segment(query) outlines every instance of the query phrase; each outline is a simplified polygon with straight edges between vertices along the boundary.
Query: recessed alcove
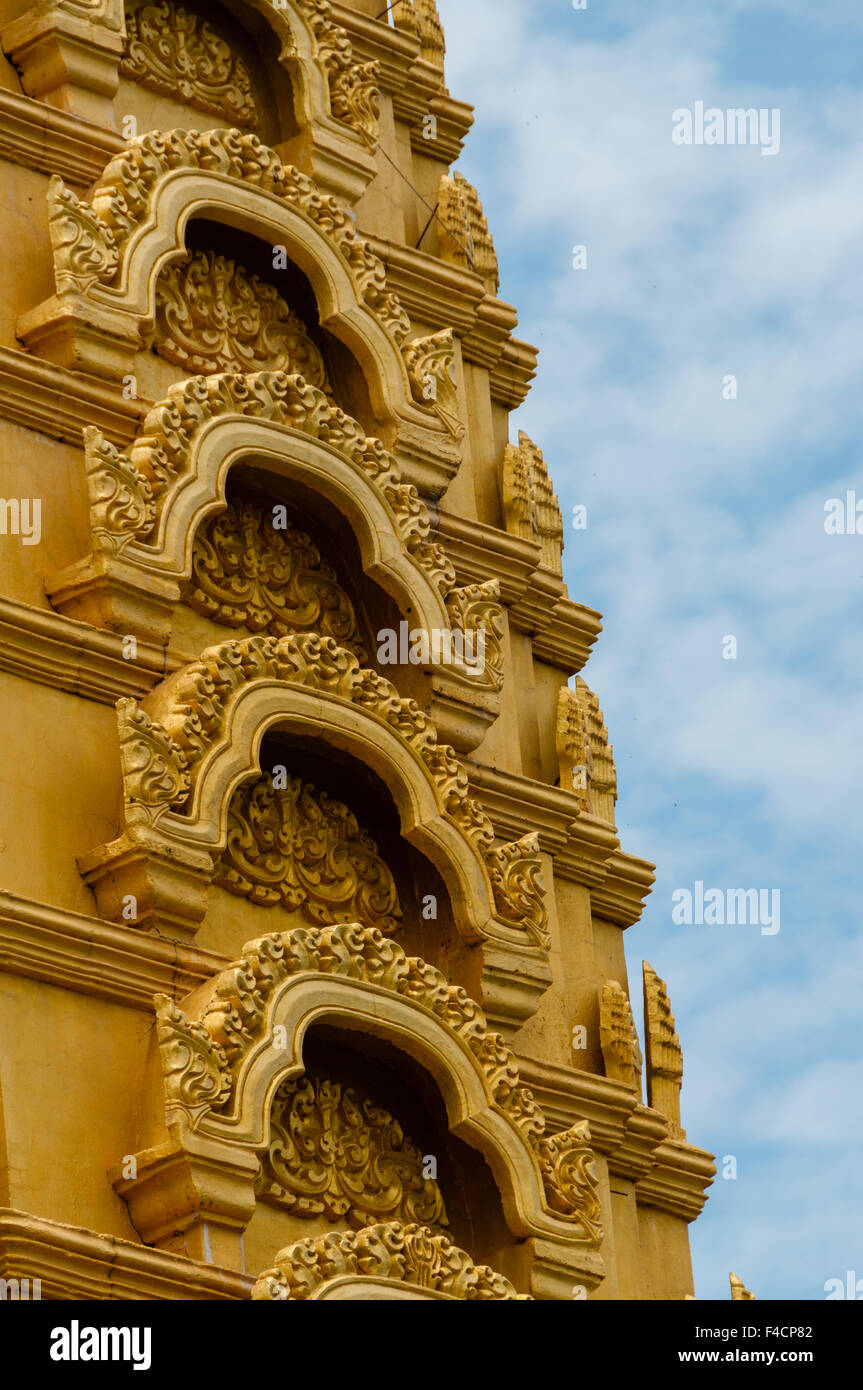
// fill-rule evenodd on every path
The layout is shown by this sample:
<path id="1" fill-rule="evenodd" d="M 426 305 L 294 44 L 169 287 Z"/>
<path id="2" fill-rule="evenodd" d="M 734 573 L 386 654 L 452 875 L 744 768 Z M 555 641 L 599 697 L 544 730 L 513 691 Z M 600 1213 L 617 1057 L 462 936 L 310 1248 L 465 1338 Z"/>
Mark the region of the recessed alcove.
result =
<path id="1" fill-rule="evenodd" d="M 305 1077 L 327 1081 L 352 1092 L 360 1103 L 367 1100 L 393 1117 L 412 1146 L 426 1159 L 433 1159 L 437 1183 L 445 1205 L 447 1225 L 441 1228 L 453 1243 L 468 1252 L 476 1263 L 500 1268 L 514 1242 L 503 1215 L 500 1193 L 493 1174 L 481 1153 L 450 1132 L 441 1092 L 427 1072 L 407 1054 L 381 1038 L 322 1020 L 307 1031 L 302 1047 Z M 284 1245 L 333 1231 L 356 1229 L 349 1215 L 334 1222 L 321 1215 L 305 1220 L 260 1201 L 245 1234 L 246 1269 L 253 1275 L 268 1267 Z M 403 1215 L 381 1216 L 381 1220 L 410 1220 Z"/>

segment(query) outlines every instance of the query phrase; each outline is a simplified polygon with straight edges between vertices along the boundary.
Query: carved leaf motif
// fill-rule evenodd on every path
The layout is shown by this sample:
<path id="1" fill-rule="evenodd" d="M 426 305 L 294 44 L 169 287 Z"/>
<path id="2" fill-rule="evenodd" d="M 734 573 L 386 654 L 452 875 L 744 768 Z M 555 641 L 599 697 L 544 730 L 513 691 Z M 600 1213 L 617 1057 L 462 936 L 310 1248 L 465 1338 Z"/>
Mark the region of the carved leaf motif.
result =
<path id="1" fill-rule="evenodd" d="M 154 352 L 191 374 L 241 370 L 295 373 L 332 398 L 332 390 L 320 351 L 274 286 L 265 283 L 232 261 L 211 251 L 193 252 L 167 268 L 158 280 L 155 329 L 151 339 Z"/>
<path id="2" fill-rule="evenodd" d="M 225 1053 L 202 1024 L 190 1020 L 166 995 L 154 995 L 157 1023 L 157 1033 L 168 1104 L 181 1106 L 195 1120 L 211 1108 L 222 1105 L 230 1093 L 231 1078 Z"/>
<path id="3" fill-rule="evenodd" d="M 123 698 L 116 703 L 123 778 L 127 810 L 127 822 L 135 819 L 152 820 L 160 808 L 164 809 L 183 800 L 188 794 L 190 782 L 186 758 L 167 732 L 156 724 L 131 699 Z"/>
<path id="4" fill-rule="evenodd" d="M 258 112 L 250 73 L 246 64 L 214 30 L 206 20 L 169 0 L 161 0 L 157 3 L 144 3 L 126 10 L 127 47 L 119 71 L 150 90 L 181 99 L 197 110 L 229 120 L 239 126 L 252 127 L 258 122 Z"/>
<path id="5" fill-rule="evenodd" d="M 217 869 L 215 881 L 232 892 L 267 906 L 281 905 L 288 910 L 302 909 L 311 922 L 330 924 L 354 918 L 387 934 L 397 930 L 402 913 L 394 880 L 372 839 L 359 825 L 348 807 L 292 777 L 284 790 L 275 790 L 270 775 L 236 792 L 229 811 L 227 847 Z"/>
<path id="6" fill-rule="evenodd" d="M 356 615 L 351 600 L 309 536 L 293 528 L 275 530 L 270 515 L 252 501 L 243 501 L 208 519 L 195 536 L 191 575 L 182 599 L 193 610 L 217 622 L 282 637 L 292 632 L 313 631 L 332 638 L 365 662 L 367 658 L 360 640 Z"/>
<path id="7" fill-rule="evenodd" d="M 445 599 L 452 629 L 460 629 L 466 633 L 483 633 L 484 657 L 483 678 L 477 681 L 478 688 L 486 688 L 500 694 L 504 678 L 504 616 L 500 601 L 500 581 L 496 579 L 452 590 Z"/>
<path id="8" fill-rule="evenodd" d="M 391 1114 L 335 1082 L 308 1078 L 285 1082 L 276 1094 L 271 1111 L 271 1143 L 264 1158 L 257 1193 L 263 1201 L 304 1219 L 348 1220 L 356 1230 L 385 1218 L 413 1221 L 437 1227 L 449 1225 L 438 1182 L 423 1176 L 424 1156 L 407 1138 Z"/>
<path id="9" fill-rule="evenodd" d="M 517 1294 L 510 1282 L 487 1266 L 478 1266 L 446 1237 L 418 1225 L 405 1226 L 399 1223 L 373 1225 L 359 1232 L 333 1232 L 289 1246 L 278 1254 L 275 1267 L 262 1274 L 253 1288 L 252 1299 L 258 1301 L 305 1301 L 330 1280 L 347 1276 L 387 1279 L 466 1301 L 529 1301 L 529 1296 Z"/>

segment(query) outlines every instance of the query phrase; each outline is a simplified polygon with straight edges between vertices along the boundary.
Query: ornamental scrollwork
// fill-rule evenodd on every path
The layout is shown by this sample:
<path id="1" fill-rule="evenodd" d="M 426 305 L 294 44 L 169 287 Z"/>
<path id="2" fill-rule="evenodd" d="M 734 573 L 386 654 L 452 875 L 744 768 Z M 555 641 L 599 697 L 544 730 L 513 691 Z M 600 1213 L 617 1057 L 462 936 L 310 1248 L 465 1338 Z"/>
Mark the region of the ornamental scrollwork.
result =
<path id="1" fill-rule="evenodd" d="M 260 1275 L 251 1294 L 254 1301 L 305 1301 L 314 1296 L 328 1281 L 347 1278 L 384 1280 L 463 1301 L 526 1301 L 530 1296 L 518 1294 L 510 1282 L 487 1266 L 479 1266 L 447 1238 L 421 1225 L 378 1224 L 357 1232 L 333 1232 L 286 1247 L 276 1258 L 276 1266 Z"/>
<path id="2" fill-rule="evenodd" d="M 343 920 L 357 920 L 388 935 L 398 930 L 403 914 L 392 873 L 380 856 L 377 845 L 345 804 L 317 791 L 299 778 L 285 777 L 286 786 L 275 787 L 273 775 L 267 775 L 236 792 L 229 808 L 227 845 L 216 868 L 215 883 L 262 906 L 280 906 L 289 911 L 301 910 L 311 923 L 331 925 Z"/>
<path id="3" fill-rule="evenodd" d="M 181 598 L 190 609 L 222 625 L 282 637 L 294 632 L 314 632 L 333 639 L 367 663 L 353 602 L 313 541 L 306 533 L 290 525 L 276 527 L 281 518 L 249 499 L 235 501 L 223 511 L 206 519 L 195 535 L 191 574 Z"/>
<path id="4" fill-rule="evenodd" d="M 435 1227 L 449 1225 L 438 1181 L 424 1175 L 425 1160 L 421 1152 L 405 1135 L 396 1118 L 371 1100 L 331 1080 L 306 1077 L 284 1082 L 276 1093 L 270 1113 L 270 1141 L 255 1190 L 260 1200 L 302 1219 L 347 1220 L 355 1230 L 383 1220 L 398 1220 Z"/>
<path id="5" fill-rule="evenodd" d="M 127 41 L 119 72 L 153 92 L 178 99 L 197 110 L 229 121 L 239 127 L 254 127 L 258 122 L 259 114 L 250 72 L 247 65 L 216 32 L 207 20 L 170 0 L 159 0 L 155 3 L 136 3 L 126 9 Z"/>
<path id="6" fill-rule="evenodd" d="M 190 375 L 209 375 L 240 370 L 281 372 L 298 375 L 332 399 L 332 389 L 322 355 L 299 318 L 293 313 L 275 286 L 264 282 L 230 259 L 210 251 L 196 251 L 166 267 L 157 281 L 155 329 L 150 339 L 152 350 Z"/>

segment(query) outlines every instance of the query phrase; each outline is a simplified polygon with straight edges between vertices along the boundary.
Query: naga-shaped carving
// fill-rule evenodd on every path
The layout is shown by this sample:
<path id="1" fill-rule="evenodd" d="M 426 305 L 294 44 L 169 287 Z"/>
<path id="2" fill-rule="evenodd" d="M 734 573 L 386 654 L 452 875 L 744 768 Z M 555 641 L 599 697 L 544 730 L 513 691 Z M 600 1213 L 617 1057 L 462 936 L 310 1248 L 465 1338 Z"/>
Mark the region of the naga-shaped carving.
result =
<path id="1" fill-rule="evenodd" d="M 487 1266 L 479 1266 L 447 1238 L 421 1225 L 377 1224 L 359 1232 L 333 1232 L 289 1246 L 278 1254 L 274 1267 L 260 1275 L 251 1294 L 254 1301 L 304 1301 L 317 1297 L 329 1282 L 348 1278 L 384 1281 L 417 1289 L 419 1296 L 441 1296 L 464 1301 L 531 1301 L 528 1295 L 519 1295 L 510 1282 Z"/>
<path id="2" fill-rule="evenodd" d="M 430 336 L 415 339 L 403 345 L 402 351 L 407 366 L 413 396 L 418 404 L 428 406 L 435 412 L 451 436 L 458 441 L 464 437 L 465 429 L 458 416 L 458 392 L 452 374 L 454 354 L 454 339 L 452 329 L 444 329 Z"/>
<path id="3" fill-rule="evenodd" d="M 683 1073 L 683 1053 L 677 1032 L 665 981 L 661 979 L 647 962 L 643 962 L 644 1006 L 647 1091 L 648 1104 L 663 1113 L 669 1121 L 672 1138 L 685 1138 L 680 1121 L 680 1095 Z"/>
<path id="4" fill-rule="evenodd" d="M 114 157 L 97 180 L 89 203 L 80 201 L 57 176 L 51 179 L 48 192 L 49 216 L 58 292 L 84 293 L 94 285 L 115 286 L 134 232 L 147 217 L 156 186 L 169 172 L 195 170 L 223 175 L 279 196 L 316 224 L 343 256 L 353 275 L 359 295 L 399 345 L 408 336 L 410 320 L 396 297 L 387 290 L 385 266 L 357 233 L 352 217 L 335 197 L 322 193 L 312 179 L 283 162 L 275 151 L 262 144 L 254 134 L 237 129 L 198 131 L 149 132 L 130 141 L 123 152 Z"/>
<path id="5" fill-rule="evenodd" d="M 642 1068 L 642 1058 L 628 995 L 617 980 L 607 980 L 603 987 L 600 1002 L 600 1039 L 606 1075 L 629 1086 L 640 1088 Z"/>
<path id="6" fill-rule="evenodd" d="M 578 677 L 575 690 L 568 686 L 561 688 L 558 701 L 556 737 L 561 789 L 574 792 L 583 810 L 613 826 L 615 821 L 615 805 L 617 797 L 617 775 L 607 729 L 597 697 L 590 691 L 583 679 Z"/>
<path id="7" fill-rule="evenodd" d="M 307 534 L 287 524 L 280 529 L 281 515 L 250 500 L 238 500 L 204 522 L 195 535 L 191 575 L 183 593 L 182 601 L 196 612 L 220 624 L 281 637 L 293 632 L 313 632 L 329 637 L 356 654 L 362 664 L 367 664 L 354 608 L 334 569 L 324 561 L 318 548 Z"/>
<path id="8" fill-rule="evenodd" d="M 303 1219 L 347 1220 L 355 1230 L 383 1220 L 414 1222 L 435 1228 L 449 1225 L 438 1181 L 424 1175 L 425 1157 L 405 1135 L 395 1117 L 369 1099 L 330 1080 L 304 1077 L 282 1083 L 274 1099 L 270 1117 L 270 1140 L 256 1188 L 259 1199 Z"/>
<path id="9" fill-rule="evenodd" d="M 443 81 L 446 48 L 444 32 L 435 0 L 398 0 L 392 8 L 393 18 L 395 26 L 417 36 L 421 42 L 421 58 L 435 67 L 440 69 Z"/>
<path id="10" fill-rule="evenodd" d="M 255 127 L 259 118 L 251 75 L 246 63 L 204 18 L 169 0 L 158 0 L 154 3 L 133 3 L 126 11 L 127 47 L 120 64 L 120 73 L 150 90 L 182 101 L 197 110 L 229 121 L 239 127 Z"/>
<path id="11" fill-rule="evenodd" d="M 397 931 L 403 915 L 395 882 L 375 843 L 347 806 L 294 777 L 285 777 L 286 786 L 275 788 L 273 775 L 267 775 L 236 792 L 229 808 L 227 845 L 216 870 L 215 882 L 237 895 L 265 906 L 281 906 L 290 911 L 300 909 L 313 924 L 330 924 L 355 919 L 386 934 Z"/>
<path id="12" fill-rule="evenodd" d="M 321 352 L 277 290 L 228 258 L 209 251 L 192 252 L 163 270 L 157 282 L 155 327 L 149 341 L 153 351 L 190 375 L 237 371 L 268 371 L 299 375 L 332 399 L 332 389 Z"/>

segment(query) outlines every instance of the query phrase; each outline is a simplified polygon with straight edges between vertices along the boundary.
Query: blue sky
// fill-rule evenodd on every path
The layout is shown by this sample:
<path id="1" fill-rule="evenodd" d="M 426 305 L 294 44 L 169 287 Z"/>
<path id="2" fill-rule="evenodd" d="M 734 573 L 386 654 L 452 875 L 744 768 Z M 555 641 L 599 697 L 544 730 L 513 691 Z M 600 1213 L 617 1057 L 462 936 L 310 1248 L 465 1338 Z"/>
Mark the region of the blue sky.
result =
<path id="1" fill-rule="evenodd" d="M 666 979 L 685 1055 L 683 1116 L 691 1141 L 738 1160 L 736 1181 L 717 1180 L 691 1239 L 698 1297 L 728 1299 L 728 1272 L 734 1270 L 760 1298 L 823 1299 L 825 1280 L 863 1274 L 863 1059 L 861 1046 L 863 857 L 861 850 L 863 536 L 825 534 L 824 504 L 854 488 L 863 500 L 863 88 L 863 13 L 857 0 L 653 0 L 590 0 L 583 12 L 560 0 L 438 0 L 448 42 L 447 79 L 452 93 L 476 105 L 476 123 L 459 166 L 480 192 L 501 259 L 502 296 L 520 309 L 519 334 L 541 348 L 538 380 L 516 420 L 545 451 L 566 519 L 578 503 L 588 507 L 588 529 L 569 533 L 564 567 L 571 595 L 603 612 L 605 628 L 585 676 L 601 698 L 620 774 L 618 822 L 624 847 L 658 864 L 658 881 L 641 923 L 626 934 L 634 997 L 643 957 Z M 673 110 L 706 106 L 780 108 L 782 141 L 775 158 L 747 146 L 676 146 L 671 139 Z M 701 880 L 707 887 L 780 889 L 781 929 L 768 937 L 756 925 L 683 927 L 673 923 L 671 893 Z M 573 246 L 587 246 L 587 270 L 572 269 Z M 723 638 L 737 637 L 737 660 L 722 659 Z M 723 400 L 722 381 L 737 376 L 737 400 Z"/>

